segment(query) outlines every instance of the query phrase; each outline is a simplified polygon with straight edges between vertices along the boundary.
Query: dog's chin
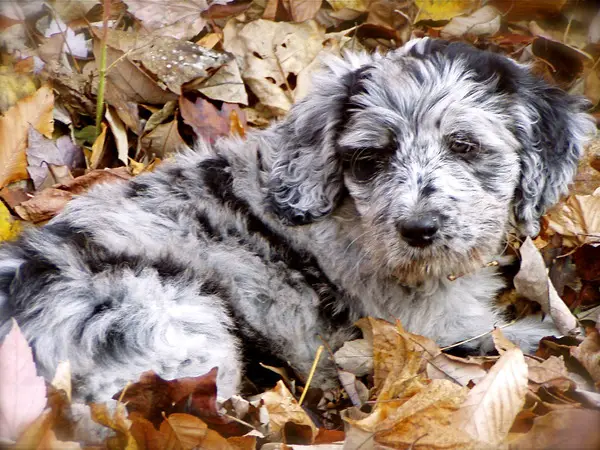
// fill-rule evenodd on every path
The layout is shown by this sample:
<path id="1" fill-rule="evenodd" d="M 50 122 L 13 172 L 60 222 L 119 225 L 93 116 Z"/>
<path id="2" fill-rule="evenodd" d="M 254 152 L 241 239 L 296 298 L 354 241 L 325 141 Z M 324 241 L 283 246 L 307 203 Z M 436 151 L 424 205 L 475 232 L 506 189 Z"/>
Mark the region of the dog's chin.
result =
<path id="1" fill-rule="evenodd" d="M 476 271 L 486 266 L 491 260 L 489 249 L 485 249 L 472 248 L 472 249 L 460 252 L 448 250 L 422 249 L 413 250 L 410 257 L 398 259 L 391 264 L 393 276 L 402 284 L 409 286 L 419 286 L 437 279 L 453 280 L 462 276 Z"/>

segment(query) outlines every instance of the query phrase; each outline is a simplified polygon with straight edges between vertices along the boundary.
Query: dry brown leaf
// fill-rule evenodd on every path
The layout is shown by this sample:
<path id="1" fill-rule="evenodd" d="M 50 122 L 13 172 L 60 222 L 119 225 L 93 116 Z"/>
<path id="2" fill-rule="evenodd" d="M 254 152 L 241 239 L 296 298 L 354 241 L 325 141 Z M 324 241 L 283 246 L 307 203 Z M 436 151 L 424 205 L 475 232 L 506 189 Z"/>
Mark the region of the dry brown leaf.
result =
<path id="1" fill-rule="evenodd" d="M 232 59 L 220 68 L 209 78 L 202 82 L 197 89 L 200 92 L 211 99 L 218 100 L 229 103 L 239 103 L 244 105 L 248 105 L 248 97 L 238 64 L 236 60 Z"/>
<path id="2" fill-rule="evenodd" d="M 592 195 L 574 195 L 569 197 L 566 201 L 561 203 L 551 210 L 544 218 L 548 229 L 555 233 L 560 235 L 563 239 L 563 245 L 568 246 L 580 246 L 585 244 L 596 243 L 600 242 L 600 190 L 598 190 Z"/>
<path id="3" fill-rule="evenodd" d="M 451 425 L 450 419 L 466 397 L 468 390 L 446 380 L 419 381 L 415 378 L 404 383 L 406 391 L 399 393 L 403 398 L 396 400 L 388 400 L 377 403 L 372 413 L 364 418 L 356 421 L 346 416 L 345 421 L 353 427 L 374 435 L 374 439 L 377 443 L 396 448 L 408 448 L 418 442 L 418 447 L 437 449 L 442 448 L 471 448 L 474 442 L 466 433 Z"/>
<path id="4" fill-rule="evenodd" d="M 96 422 L 115 431 L 116 435 L 114 439 L 114 443 L 108 443 L 109 448 L 118 448 L 126 450 L 138 450 L 136 442 L 130 430 L 132 422 L 128 418 L 125 404 L 117 401 L 115 408 L 110 412 L 106 404 L 89 404 L 92 419 Z"/>
<path id="5" fill-rule="evenodd" d="M 530 20 L 536 17 L 556 17 L 561 11 L 568 0 L 546 0 L 542 1 L 536 0 L 522 0 L 516 1 L 496 0 L 492 0 L 488 3 L 498 8 L 506 19 L 511 21 L 522 20 Z"/>
<path id="6" fill-rule="evenodd" d="M 260 20 L 244 23 L 232 18 L 224 28 L 224 49 L 232 53 L 236 56 L 244 80 L 262 104 L 269 108 L 276 114 L 282 114 L 289 110 L 294 100 L 292 81 L 306 69 L 322 49 L 325 35 L 324 29 L 313 20 L 298 24 Z"/>
<path id="7" fill-rule="evenodd" d="M 546 267 L 539 251 L 535 246 L 530 237 L 527 237 L 520 249 L 521 257 L 521 267 L 514 279 L 514 283 L 517 293 L 527 298 L 540 304 L 544 312 L 552 317 L 554 323 L 561 333 L 566 334 L 576 334 L 580 331 L 576 319 L 559 296 L 548 277 Z"/>
<path id="8" fill-rule="evenodd" d="M 185 147 L 185 143 L 179 133 L 177 125 L 177 120 L 173 120 L 167 123 L 157 125 L 152 131 L 144 135 L 141 140 L 141 145 L 146 155 L 163 159 L 167 156 L 176 152 Z"/>
<path id="9" fill-rule="evenodd" d="M 209 8 L 209 2 L 205 0 L 172 0 L 168 2 L 149 2 L 145 0 L 125 0 L 124 3 L 128 6 L 128 10 L 137 18 L 140 20 L 146 30 L 151 30 L 155 35 L 168 36 L 180 39 L 189 39 L 198 34 L 202 31 L 207 22 L 201 14 Z M 211 4 L 227 3 L 225 1 L 219 0 L 214 0 Z"/>
<path id="10" fill-rule="evenodd" d="M 415 0 L 415 4 L 419 9 L 419 13 L 413 22 L 417 22 L 421 20 L 432 20 L 436 21 L 441 20 L 449 20 L 456 16 L 469 13 L 477 7 L 481 3 L 474 0 L 460 0 L 450 1 L 428 0 Z"/>
<path id="11" fill-rule="evenodd" d="M 341 348 L 334 355 L 336 364 L 344 370 L 349 372 L 359 377 L 369 374 L 373 371 L 373 343 L 365 339 L 359 339 L 345 342 Z"/>
<path id="12" fill-rule="evenodd" d="M 486 375 L 487 373 L 481 364 L 474 364 L 466 360 L 462 361 L 456 357 L 452 359 L 447 355 L 440 353 L 434 358 L 430 360 L 427 366 L 427 374 L 430 379 L 446 379 L 466 387 L 471 381 L 476 383 Z"/>
<path id="13" fill-rule="evenodd" d="M 170 415 L 164 420 L 160 426 L 160 431 L 165 437 L 164 450 L 191 450 L 197 447 L 201 444 L 207 433 L 207 426 L 203 421 L 196 417 L 186 414 L 175 413 Z"/>
<path id="14" fill-rule="evenodd" d="M 529 386 L 535 393 L 542 387 L 555 387 L 562 391 L 565 391 L 575 384 L 570 378 L 569 374 L 565 366 L 563 358 L 551 355 L 549 358 L 541 362 L 531 358 L 526 358 L 526 362 L 528 367 L 528 377 L 530 382 Z"/>
<path id="15" fill-rule="evenodd" d="M 572 409 L 564 409 L 551 412 L 534 420 L 533 426 L 529 432 L 510 443 L 509 450 L 551 449 L 572 450 L 597 450 L 600 446 L 600 429 L 598 425 L 600 421 L 600 411 Z"/>
<path id="16" fill-rule="evenodd" d="M 43 86 L 33 94 L 21 99 L 0 118 L 0 159 L 3 163 L 0 167 L 0 188 L 11 182 L 28 178 L 26 154 L 27 138 L 30 125 L 46 137 L 52 137 L 53 127 L 53 118 L 52 113 L 54 105 L 54 97 L 51 87 Z"/>
<path id="17" fill-rule="evenodd" d="M 428 360 L 433 358 L 440 353 L 439 347 L 428 338 L 406 332 L 399 323 L 395 325 L 381 319 L 365 318 L 360 320 L 355 324 L 361 329 L 366 340 L 373 343 L 374 383 L 375 391 L 380 392 L 379 399 L 383 397 L 390 398 L 395 396 L 396 384 L 415 376 Z"/>
<path id="18" fill-rule="evenodd" d="M 499 328 L 495 328 L 492 332 L 492 338 L 496 349 L 500 355 L 504 354 L 506 351 L 517 348 L 519 347 L 516 345 L 507 338 L 506 337 Z"/>
<path id="19" fill-rule="evenodd" d="M 481 8 L 468 16 L 461 16 L 455 17 L 446 25 L 442 29 L 440 33 L 441 37 L 446 39 L 451 38 L 457 38 L 467 34 L 472 35 L 481 36 L 486 35 L 491 36 L 495 34 L 500 30 L 501 22 L 501 15 L 497 9 L 488 5 Z"/>
<path id="20" fill-rule="evenodd" d="M 125 167 L 115 169 L 93 170 L 80 177 L 74 179 L 66 184 L 55 185 L 54 187 L 45 189 L 37 194 L 29 200 L 15 207 L 15 211 L 22 219 L 36 223 L 47 220 L 59 213 L 73 196 L 85 192 L 92 186 L 99 183 L 123 181 L 132 178 Z"/>
<path id="21" fill-rule="evenodd" d="M 600 387 L 600 332 L 594 330 L 589 333 L 581 344 L 577 347 L 570 349 L 571 354 L 584 366 L 598 387 Z"/>
<path id="22" fill-rule="evenodd" d="M 505 439 L 517 415 L 524 405 L 527 390 L 528 370 L 523 354 L 519 349 L 512 349 L 505 352 L 489 372 L 469 393 L 466 400 L 454 415 L 453 420 L 454 425 L 465 431 L 475 440 L 496 445 Z"/>
<path id="23" fill-rule="evenodd" d="M 321 7 L 322 0 L 289 0 L 289 8 L 292 18 L 293 22 L 305 22 L 303 21 L 314 19 L 317 13 Z"/>
<path id="24" fill-rule="evenodd" d="M 128 47 L 113 36 L 118 32 L 111 30 L 108 37 L 117 40 L 117 44 L 107 46 L 107 66 L 112 67 L 107 73 L 106 91 L 116 90 L 121 94 L 119 97 L 121 103 L 125 103 L 129 102 L 162 105 L 169 101 L 178 98 L 176 94 L 160 87 L 154 78 L 133 62 L 124 56 L 125 52 L 116 45 L 119 44 L 126 48 Z M 101 57 L 101 31 L 93 29 L 97 36 L 95 36 L 93 48 L 95 58 L 99 61 Z M 128 46 L 134 48 L 140 45 L 136 40 L 136 35 L 130 35 L 129 39 L 134 41 Z"/>
<path id="25" fill-rule="evenodd" d="M 281 379 L 274 388 L 262 394 L 261 398 L 269 414 L 269 430 L 271 439 L 280 439 L 285 424 L 289 422 L 310 427 L 313 439 L 316 437 L 318 430 L 310 418 L 285 386 Z"/>
<path id="26" fill-rule="evenodd" d="M 243 130 L 245 120 L 242 112 L 238 105 L 224 103 L 219 110 L 214 105 L 203 98 L 199 97 L 193 102 L 186 97 L 182 96 L 179 102 L 181 115 L 185 123 L 193 128 L 194 132 L 200 137 L 209 142 L 214 142 L 218 137 L 227 136 L 232 132 L 232 124 L 236 130 Z M 232 114 L 236 115 L 232 121 Z"/>

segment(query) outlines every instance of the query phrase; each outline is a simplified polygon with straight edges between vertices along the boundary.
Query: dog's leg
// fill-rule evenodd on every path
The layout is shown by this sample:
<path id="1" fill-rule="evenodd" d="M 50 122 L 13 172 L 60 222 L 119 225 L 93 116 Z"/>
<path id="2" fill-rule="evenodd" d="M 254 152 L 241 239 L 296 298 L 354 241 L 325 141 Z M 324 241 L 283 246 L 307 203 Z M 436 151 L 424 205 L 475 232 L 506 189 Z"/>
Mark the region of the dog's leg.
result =
<path id="1" fill-rule="evenodd" d="M 241 376 L 241 366 L 237 340 L 230 331 L 233 324 L 220 298 L 204 288 L 202 275 L 187 271 L 168 272 L 159 266 L 165 262 L 146 260 L 140 262 L 119 254 L 120 264 L 100 265 L 102 255 L 97 254 L 95 262 L 83 261 L 81 253 L 50 262 L 43 254 L 43 246 L 29 247 L 25 246 L 4 248 L 1 255 L 0 273 L 3 283 L 0 295 L 3 313 L 15 318 L 33 348 L 38 369 L 46 379 L 51 380 L 58 361 L 70 360 L 78 397 L 96 401 L 108 400 L 129 381 L 136 381 L 142 372 L 150 370 L 167 379 L 201 375 L 218 366 L 218 395 L 226 398 L 235 393 Z M 3 320 L 2 333 L 10 327 L 10 321 Z M 63 251 L 68 252 L 68 241 L 64 241 Z"/>

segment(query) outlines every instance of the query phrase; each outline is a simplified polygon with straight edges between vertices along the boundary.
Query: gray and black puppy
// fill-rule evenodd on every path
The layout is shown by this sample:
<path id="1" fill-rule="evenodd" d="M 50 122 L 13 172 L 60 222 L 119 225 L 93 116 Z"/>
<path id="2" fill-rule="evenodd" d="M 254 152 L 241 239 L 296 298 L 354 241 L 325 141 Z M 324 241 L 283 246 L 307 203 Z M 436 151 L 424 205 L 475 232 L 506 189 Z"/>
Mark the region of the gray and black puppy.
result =
<path id="1" fill-rule="evenodd" d="M 420 39 L 386 55 L 348 54 L 344 60 L 331 58 L 308 96 L 293 107 L 288 116 L 266 130 L 251 132 L 245 141 L 237 138 L 222 139 L 212 146 L 202 145 L 129 182 L 99 186 L 73 202 L 44 228 L 28 231 L 16 242 L 0 248 L 0 311 L 3 334 L 14 316 L 33 347 L 39 370 L 50 379 L 59 360 L 70 360 L 80 396 L 96 400 L 106 399 L 150 368 L 166 379 L 204 374 L 217 365 L 219 395 L 226 398 L 237 391 L 244 366 L 244 346 L 255 345 L 287 361 L 300 372 L 308 372 L 321 338 L 335 349 L 353 334 L 353 322 L 364 315 L 400 320 L 408 330 L 434 338 L 443 346 L 485 333 L 502 321 L 492 302 L 503 283 L 494 269 L 484 265 L 497 257 L 510 230 L 533 236 L 539 231 L 538 218 L 567 191 L 586 140 L 595 130 L 593 121 L 584 112 L 585 102 L 549 85 L 512 60 L 459 43 Z M 554 332 L 550 323 L 526 320 L 504 330 L 526 350 L 535 346 L 540 337 Z M 331 368 L 319 370 L 320 383 L 326 387 L 335 377 Z M 448 281 L 448 274 L 467 274 L 455 281 Z"/>

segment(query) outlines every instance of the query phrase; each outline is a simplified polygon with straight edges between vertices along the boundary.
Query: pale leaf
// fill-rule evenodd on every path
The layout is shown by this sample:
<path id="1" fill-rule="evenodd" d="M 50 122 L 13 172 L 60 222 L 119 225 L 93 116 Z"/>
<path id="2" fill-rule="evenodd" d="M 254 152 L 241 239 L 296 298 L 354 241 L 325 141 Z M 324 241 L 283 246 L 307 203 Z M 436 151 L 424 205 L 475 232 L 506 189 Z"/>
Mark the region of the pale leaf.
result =
<path id="1" fill-rule="evenodd" d="M 446 379 L 466 387 L 471 381 L 476 383 L 488 373 L 483 369 L 482 365 L 470 363 L 466 361 L 461 361 L 456 358 L 452 359 L 442 353 L 429 361 L 427 367 L 427 374 L 430 379 Z"/>
<path id="2" fill-rule="evenodd" d="M 592 195 L 575 195 L 571 196 L 564 202 L 562 202 L 549 212 L 544 218 L 547 223 L 548 229 L 561 236 L 565 245 L 578 246 L 585 244 L 600 243 L 600 193 L 598 190 Z"/>
<path id="3" fill-rule="evenodd" d="M 528 370 L 523 354 L 519 348 L 506 351 L 488 373 L 469 393 L 466 400 L 454 415 L 453 421 L 456 426 L 465 431 L 476 440 L 494 445 L 500 443 L 507 435 L 517 415 L 524 405 L 527 390 Z"/>
<path id="4" fill-rule="evenodd" d="M 473 35 L 494 35 L 500 30 L 501 22 L 501 16 L 498 10 L 490 6 L 486 6 L 465 17 L 461 16 L 453 18 L 440 32 L 442 38 L 455 38 L 460 37 L 466 34 Z"/>
<path id="5" fill-rule="evenodd" d="M 126 167 L 128 164 L 128 154 L 129 146 L 127 132 L 125 125 L 118 115 L 113 112 L 113 108 L 107 107 L 105 115 L 112 133 L 115 139 L 116 146 L 117 148 L 118 158 Z"/>
<path id="6" fill-rule="evenodd" d="M 373 370 L 373 343 L 365 339 L 359 339 L 345 342 L 341 348 L 334 354 L 336 364 L 342 368 L 342 369 L 351 373 L 358 377 L 370 374 Z"/>
<path id="7" fill-rule="evenodd" d="M 514 279 L 514 283 L 517 293 L 527 298 L 540 304 L 544 312 L 550 315 L 559 331 L 564 334 L 576 334 L 579 330 L 576 318 L 570 311 L 558 294 L 552 283 L 548 277 L 546 267 L 539 251 L 535 246 L 530 237 L 527 237 L 520 249 L 521 257 L 521 267 Z"/>
<path id="8" fill-rule="evenodd" d="M 0 439 L 16 440 L 24 429 L 36 420 L 43 411 L 46 404 L 46 386 L 43 378 L 38 376 L 36 370 L 31 349 L 16 322 L 13 318 L 12 328 L 0 346 Z"/>
<path id="9" fill-rule="evenodd" d="M 261 397 L 264 404 L 268 411 L 270 420 L 269 423 L 269 428 L 272 439 L 280 437 L 284 426 L 288 422 L 292 422 L 298 425 L 302 425 L 309 426 L 312 431 L 313 440 L 316 437 L 318 430 L 310 418 L 285 386 L 281 379 L 273 389 L 264 393 Z"/>
<path id="10" fill-rule="evenodd" d="M 67 360 L 59 362 L 59 363 L 56 369 L 54 377 L 51 383 L 53 387 L 59 390 L 64 390 L 70 403 L 71 400 L 72 387 L 71 380 L 71 369 L 70 362 Z"/>

